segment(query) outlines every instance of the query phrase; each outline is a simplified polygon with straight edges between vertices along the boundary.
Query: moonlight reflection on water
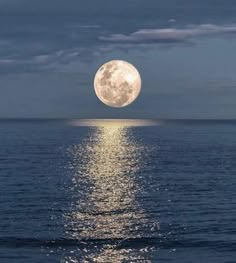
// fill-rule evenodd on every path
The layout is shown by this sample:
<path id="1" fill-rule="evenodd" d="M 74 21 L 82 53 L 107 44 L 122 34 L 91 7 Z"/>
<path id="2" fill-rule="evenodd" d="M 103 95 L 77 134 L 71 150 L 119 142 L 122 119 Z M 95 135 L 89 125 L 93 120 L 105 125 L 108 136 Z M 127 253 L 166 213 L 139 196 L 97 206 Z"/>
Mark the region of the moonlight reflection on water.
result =
<path id="1" fill-rule="evenodd" d="M 144 257 L 143 253 L 139 254 L 129 249 L 116 249 L 117 245 L 116 243 L 109 244 L 110 241 L 119 243 L 123 240 L 141 238 L 140 226 L 143 230 L 148 226 L 144 210 L 140 207 L 136 197 L 140 187 L 136 181 L 136 176 L 142 166 L 142 155 L 145 151 L 143 146 L 135 142 L 130 133 L 129 129 L 121 125 L 112 125 L 112 123 L 102 127 L 94 127 L 90 136 L 83 145 L 74 146 L 69 150 L 73 158 L 71 165 L 73 172 L 73 201 L 70 213 L 66 214 L 66 223 L 65 227 L 68 236 L 73 239 L 87 241 L 101 240 L 105 243 L 101 248 L 91 254 L 86 255 L 85 259 L 92 259 L 96 262 L 122 262 L 122 260 L 140 259 Z"/>

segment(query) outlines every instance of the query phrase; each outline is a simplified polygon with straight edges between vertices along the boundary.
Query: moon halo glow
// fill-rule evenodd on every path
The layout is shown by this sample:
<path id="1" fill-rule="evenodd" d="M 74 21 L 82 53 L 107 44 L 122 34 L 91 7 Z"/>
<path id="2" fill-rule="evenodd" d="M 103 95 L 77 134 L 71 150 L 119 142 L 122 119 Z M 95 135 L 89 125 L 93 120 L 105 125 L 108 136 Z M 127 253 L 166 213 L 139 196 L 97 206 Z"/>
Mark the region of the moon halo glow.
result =
<path id="1" fill-rule="evenodd" d="M 132 103 L 138 96 L 141 90 L 141 78 L 139 73 L 137 69 L 131 64 L 125 61 L 121 60 L 112 60 L 102 65 L 98 70 L 95 75 L 94 82 L 94 86 L 95 92 L 98 98 L 105 104 L 112 107 L 124 107 Z"/>

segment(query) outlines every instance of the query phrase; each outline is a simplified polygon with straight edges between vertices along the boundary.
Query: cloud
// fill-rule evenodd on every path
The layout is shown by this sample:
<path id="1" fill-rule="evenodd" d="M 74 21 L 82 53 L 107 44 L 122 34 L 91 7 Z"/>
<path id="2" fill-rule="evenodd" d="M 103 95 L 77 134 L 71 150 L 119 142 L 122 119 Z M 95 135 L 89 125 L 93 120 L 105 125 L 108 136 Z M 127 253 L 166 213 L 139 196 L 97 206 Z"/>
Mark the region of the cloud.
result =
<path id="1" fill-rule="evenodd" d="M 236 33 L 236 25 L 225 25 L 219 26 L 212 24 L 204 24 L 192 26 L 186 26 L 182 28 L 176 27 L 165 27 L 157 29 L 143 29 L 136 31 L 133 28 L 125 28 L 122 34 L 110 34 L 118 30 L 114 28 L 107 29 L 107 28 L 97 23 L 90 22 L 69 21 L 59 20 L 54 23 L 42 20 L 33 23 L 29 23 L 31 20 L 27 18 L 11 21 L 10 18 L 4 18 L 5 23 L 1 24 L 0 27 L 2 34 L 0 40 L 0 74 L 5 74 L 9 72 L 34 72 L 52 70 L 56 70 L 62 66 L 75 62 L 90 63 L 99 58 L 116 50 L 124 52 L 128 52 L 134 48 L 141 50 L 150 48 L 150 44 L 156 45 L 158 43 L 167 44 L 161 47 L 169 47 L 169 44 L 188 43 L 193 39 L 198 37 L 211 36 Z M 136 32 L 129 34 L 126 32 Z"/>
<path id="2" fill-rule="evenodd" d="M 11 64 L 15 62 L 14 60 L 10 59 L 0 59 L 0 65 L 3 64 Z"/>
<path id="3" fill-rule="evenodd" d="M 150 29 L 142 29 L 128 35 L 120 34 L 112 34 L 108 36 L 100 36 L 99 39 L 104 41 L 118 43 L 183 43 L 188 41 L 193 38 L 207 36 L 213 36 L 227 34 L 236 34 L 236 25 L 226 26 L 221 26 L 210 24 L 200 24 L 202 25 L 189 26 L 181 29 L 177 28 Z"/>
<path id="4" fill-rule="evenodd" d="M 57 18 L 52 20 L 46 16 L 44 19 L 38 19 L 34 20 L 30 17 L 13 17 L 7 16 L 0 19 L 5 23 L 0 23 L 0 29 L 1 33 L 0 40 L 0 75 L 8 73 L 34 72 L 50 70 L 54 70 L 63 65 L 74 61 L 87 62 L 91 59 L 93 54 L 98 48 L 99 41 L 98 38 L 102 29 L 99 24 L 75 20 Z"/>

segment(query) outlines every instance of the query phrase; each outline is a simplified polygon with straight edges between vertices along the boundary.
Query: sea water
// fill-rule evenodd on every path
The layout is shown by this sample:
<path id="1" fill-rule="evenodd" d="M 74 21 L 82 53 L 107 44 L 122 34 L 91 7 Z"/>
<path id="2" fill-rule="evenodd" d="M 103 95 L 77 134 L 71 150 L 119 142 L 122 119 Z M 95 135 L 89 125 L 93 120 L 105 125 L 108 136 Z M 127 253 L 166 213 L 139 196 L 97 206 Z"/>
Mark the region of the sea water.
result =
<path id="1" fill-rule="evenodd" d="M 169 262 L 194 263 L 204 262 L 209 263 L 236 262 L 236 121 L 171 121 L 161 120 L 157 121 L 139 120 L 1 120 L 0 125 L 0 263 L 13 262 L 19 263 L 32 262 Z"/>

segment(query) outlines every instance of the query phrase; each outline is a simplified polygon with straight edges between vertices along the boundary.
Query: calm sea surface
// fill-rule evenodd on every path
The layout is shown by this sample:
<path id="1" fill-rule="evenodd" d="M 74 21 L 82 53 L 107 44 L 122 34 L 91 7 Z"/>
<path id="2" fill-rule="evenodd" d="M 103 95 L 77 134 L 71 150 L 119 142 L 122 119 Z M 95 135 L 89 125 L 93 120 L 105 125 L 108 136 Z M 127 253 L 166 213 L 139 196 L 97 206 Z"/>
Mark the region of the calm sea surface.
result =
<path id="1" fill-rule="evenodd" d="M 159 121 L 155 122 L 136 120 L 107 121 L 91 120 L 40 121 L 34 120 L 0 120 L 0 262 L 32 263 L 37 262 L 152 262 L 210 263 L 236 262 L 236 122 Z"/>

